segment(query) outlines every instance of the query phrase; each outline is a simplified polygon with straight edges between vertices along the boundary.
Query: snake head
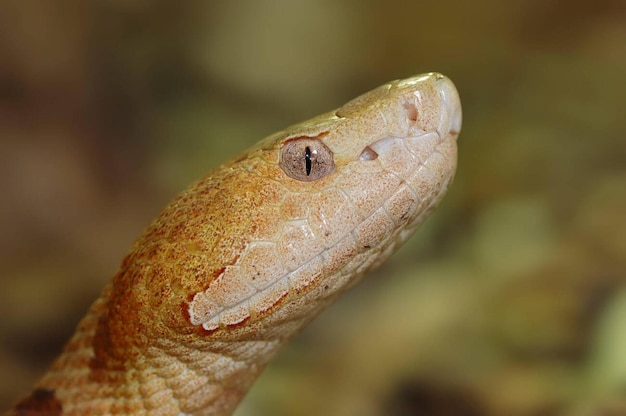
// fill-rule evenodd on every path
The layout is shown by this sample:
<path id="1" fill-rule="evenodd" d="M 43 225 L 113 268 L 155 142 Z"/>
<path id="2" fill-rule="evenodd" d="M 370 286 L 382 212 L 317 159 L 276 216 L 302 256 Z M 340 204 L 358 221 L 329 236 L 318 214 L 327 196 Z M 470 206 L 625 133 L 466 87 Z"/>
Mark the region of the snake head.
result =
<path id="1" fill-rule="evenodd" d="M 388 83 L 349 102 L 337 110 L 293 126 L 266 139 L 229 165 L 224 176 L 209 186 L 218 189 L 219 201 L 206 204 L 221 209 L 213 235 L 226 236 L 227 247 L 217 243 L 218 275 L 196 293 L 188 308 L 190 321 L 210 332 L 224 330 L 247 332 L 239 328 L 255 325 L 265 330 L 270 338 L 276 333 L 286 334 L 274 328 L 281 325 L 298 327 L 343 289 L 355 283 L 367 271 L 384 261 L 418 226 L 439 201 L 452 181 L 456 166 L 456 140 L 461 127 L 461 109 L 458 95 L 452 82 L 441 74 L 431 73 Z"/>

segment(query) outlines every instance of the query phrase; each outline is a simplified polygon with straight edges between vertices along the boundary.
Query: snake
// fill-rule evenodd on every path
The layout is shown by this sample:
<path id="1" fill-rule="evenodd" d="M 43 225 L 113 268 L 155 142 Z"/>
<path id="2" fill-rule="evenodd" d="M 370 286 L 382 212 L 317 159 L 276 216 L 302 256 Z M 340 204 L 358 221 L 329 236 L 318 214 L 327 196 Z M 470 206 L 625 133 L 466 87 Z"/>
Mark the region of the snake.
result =
<path id="1" fill-rule="evenodd" d="M 257 377 L 280 348 L 288 342 L 331 302 L 388 258 L 434 210 L 454 178 L 457 162 L 457 141 L 462 121 L 460 97 L 452 81 L 440 73 L 428 73 L 386 83 L 334 110 L 272 134 L 189 186 L 166 206 L 132 246 L 112 280 L 107 284 L 59 355 L 29 394 L 17 402 L 6 415 L 151 415 L 166 416 L 203 415 L 220 416 L 231 415 Z"/>

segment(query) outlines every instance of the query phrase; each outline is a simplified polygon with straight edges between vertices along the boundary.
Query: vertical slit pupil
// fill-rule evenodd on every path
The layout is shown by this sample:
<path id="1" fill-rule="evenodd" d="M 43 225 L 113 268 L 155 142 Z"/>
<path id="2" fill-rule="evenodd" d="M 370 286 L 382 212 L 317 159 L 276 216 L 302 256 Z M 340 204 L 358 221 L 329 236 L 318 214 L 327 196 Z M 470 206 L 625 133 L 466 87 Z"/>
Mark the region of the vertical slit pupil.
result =
<path id="1" fill-rule="evenodd" d="M 306 175 L 309 176 L 311 172 L 312 163 L 311 156 L 311 151 L 309 146 L 306 146 L 305 149 L 305 161 Z"/>

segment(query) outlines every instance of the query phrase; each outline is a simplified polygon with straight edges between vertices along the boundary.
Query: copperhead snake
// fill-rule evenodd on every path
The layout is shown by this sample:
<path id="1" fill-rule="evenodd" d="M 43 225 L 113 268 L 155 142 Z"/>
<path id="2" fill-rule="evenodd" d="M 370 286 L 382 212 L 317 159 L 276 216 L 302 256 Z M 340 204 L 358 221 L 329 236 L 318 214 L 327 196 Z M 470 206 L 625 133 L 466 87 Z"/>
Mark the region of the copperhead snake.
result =
<path id="1" fill-rule="evenodd" d="M 75 333 L 46 374 L 37 382 L 31 394 L 17 403 L 8 415 L 230 415 L 274 354 L 337 296 L 389 257 L 416 229 L 439 202 L 454 177 L 456 166 L 456 142 L 461 126 L 461 105 L 453 82 L 439 73 L 430 73 L 387 83 L 332 111 L 273 134 L 199 180 L 175 198 L 136 241 L 113 278 L 79 324 Z"/>

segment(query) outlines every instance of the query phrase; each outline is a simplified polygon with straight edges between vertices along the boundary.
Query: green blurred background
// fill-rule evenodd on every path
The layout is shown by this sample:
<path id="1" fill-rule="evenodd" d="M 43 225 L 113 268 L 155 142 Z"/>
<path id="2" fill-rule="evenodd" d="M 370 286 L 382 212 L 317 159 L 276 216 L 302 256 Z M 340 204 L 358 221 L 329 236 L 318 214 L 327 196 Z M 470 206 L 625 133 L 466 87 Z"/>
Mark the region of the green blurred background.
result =
<path id="1" fill-rule="evenodd" d="M 509 415 L 626 415 L 626 28 L 626 2 L 620 0 L 572 1 L 329 1 L 252 0 L 227 2 L 18 0 L 0 2 L 0 409 L 5 409 L 34 382 L 57 353 L 92 300 L 114 272 L 130 244 L 166 202 L 193 180 L 269 133 L 335 107 L 389 80 L 437 70 L 453 78 L 461 95 L 464 112 L 457 179 L 437 213 L 394 258 L 324 313 L 281 354 L 255 386 L 236 415 Z"/>

